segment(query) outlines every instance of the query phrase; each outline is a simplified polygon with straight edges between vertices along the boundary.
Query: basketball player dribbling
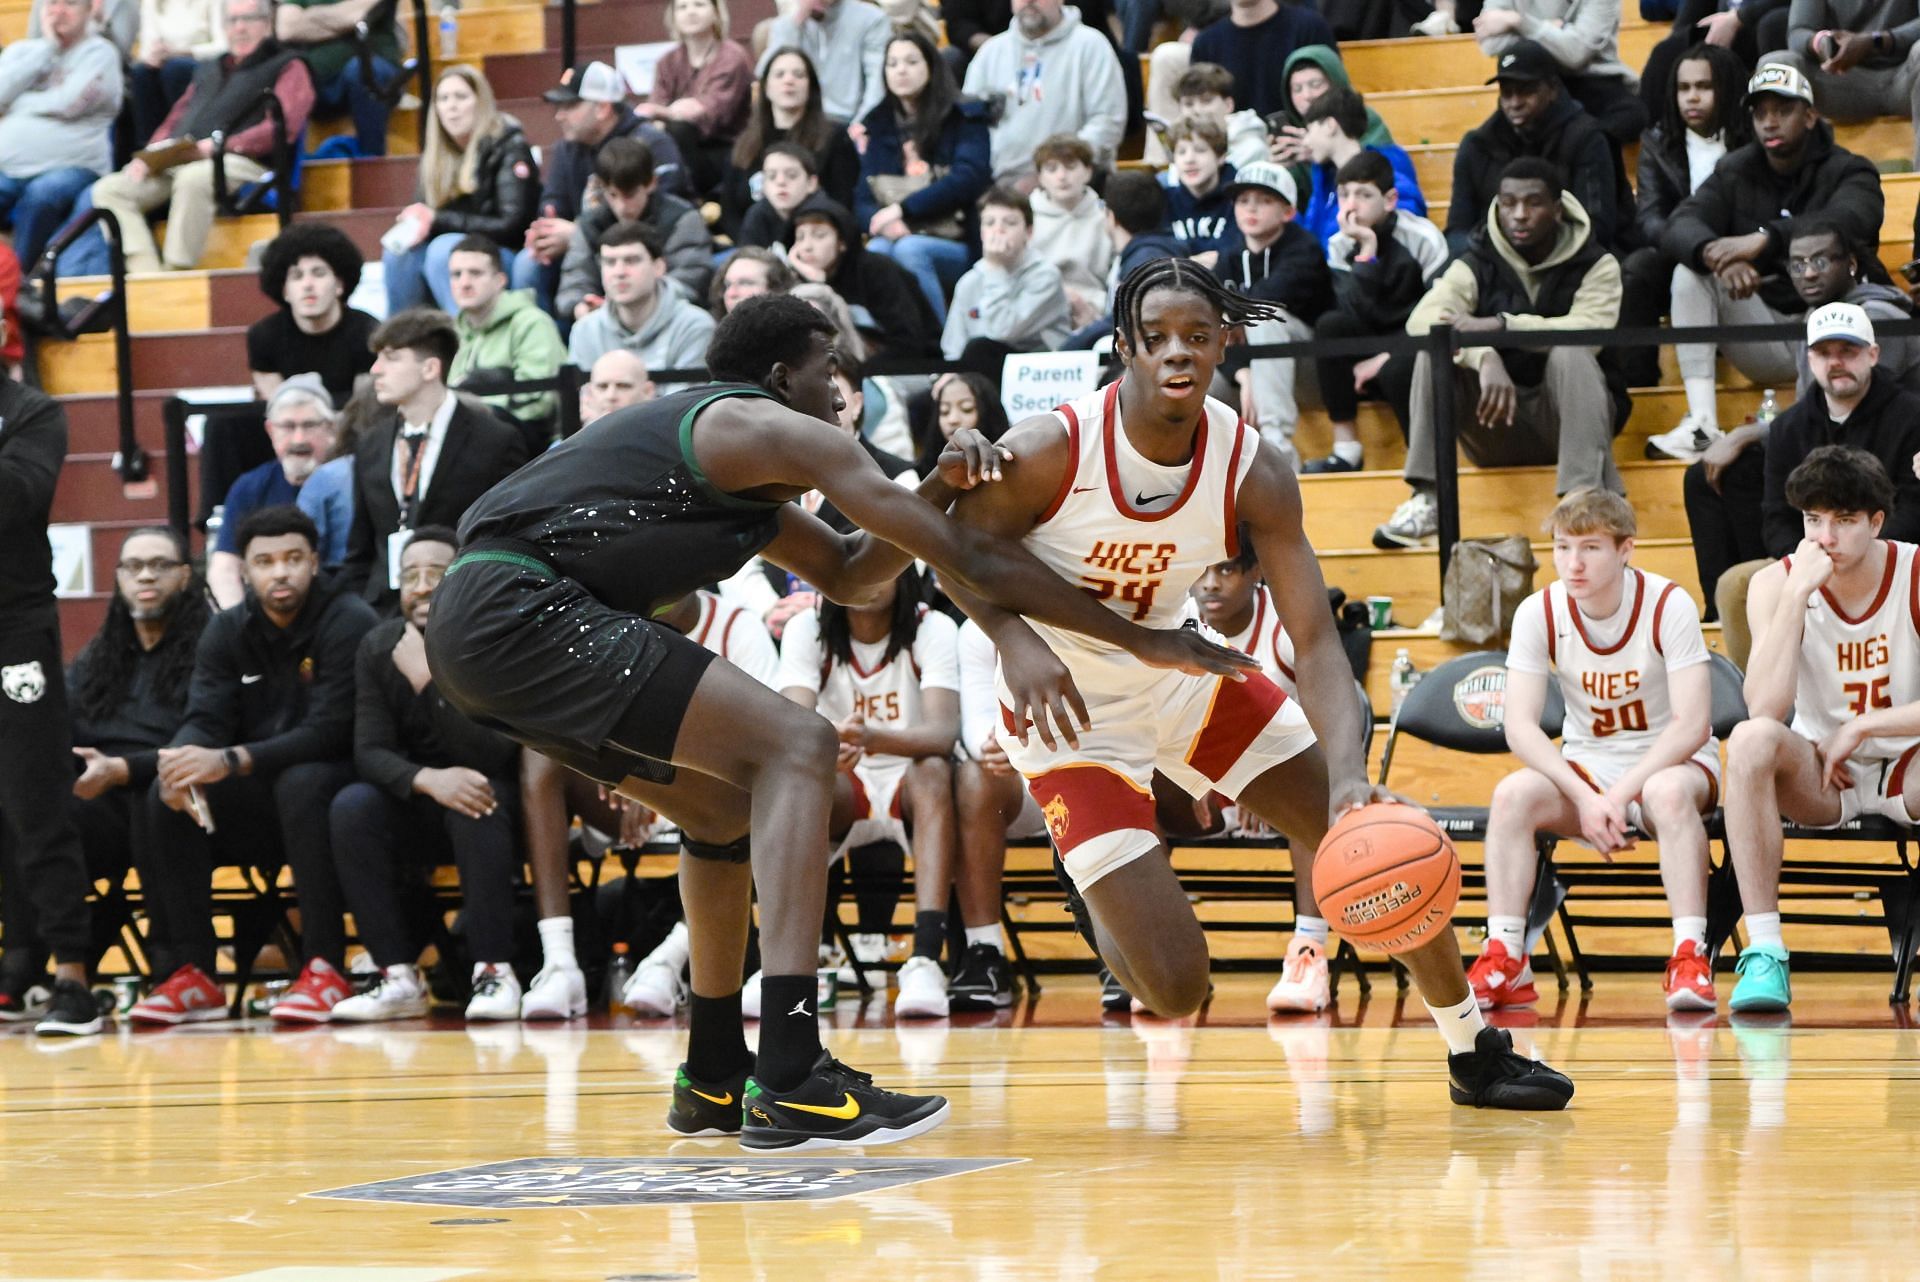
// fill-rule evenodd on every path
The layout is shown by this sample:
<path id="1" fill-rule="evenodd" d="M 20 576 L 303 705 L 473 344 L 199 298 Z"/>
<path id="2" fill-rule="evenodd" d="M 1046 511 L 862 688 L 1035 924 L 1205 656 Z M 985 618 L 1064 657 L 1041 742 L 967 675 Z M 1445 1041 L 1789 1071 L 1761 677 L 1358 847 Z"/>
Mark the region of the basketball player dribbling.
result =
<path id="1" fill-rule="evenodd" d="M 1156 769 L 1194 796 L 1217 790 L 1281 831 L 1317 846 L 1333 817 L 1386 796 L 1367 783 L 1350 669 L 1335 634 L 1322 576 L 1303 530 L 1300 488 L 1290 469 L 1229 409 L 1205 395 L 1233 329 L 1269 316 L 1270 306 L 1228 292 L 1205 270 L 1171 257 L 1142 265 L 1121 284 L 1113 306 L 1122 381 L 1017 427 L 1000 442 L 1013 453 L 1002 482 L 965 493 L 954 512 L 964 524 L 1024 543 L 1038 558 L 1121 616 L 1154 628 L 1177 620 L 1190 588 L 1208 568 L 1238 555 L 1236 526 L 1244 520 L 1294 649 L 1300 701 L 1290 700 L 1263 674 L 1239 682 L 1150 672 L 1116 648 L 985 603 L 961 584 L 948 589 L 996 643 L 1000 655 L 1003 744 L 1032 791 L 1088 912 L 1096 950 L 1126 989 L 1163 1017 L 1197 1011 L 1209 989 L 1206 939 L 1154 828 L 1150 778 Z M 1450 929 L 1402 957 L 1447 1041 L 1451 1099 L 1483 1108 L 1563 1109 L 1574 1091 L 1567 1077 L 1513 1051 L 1510 1034 L 1487 1026 L 1466 982 L 1460 950 Z M 1091 728 L 1077 734 L 1026 692 L 1077 689 L 1092 717 Z"/>
<path id="2" fill-rule="evenodd" d="M 668 1124 L 683 1134 L 738 1134 L 747 1148 L 788 1150 L 904 1140 L 944 1121 L 946 1100 L 886 1092 L 820 1047 L 816 1001 L 817 944 L 825 907 L 829 816 L 839 744 L 833 724 L 783 698 L 652 617 L 759 554 L 837 599 L 857 601 L 921 556 L 952 582 L 1122 647 L 1149 663 L 1225 675 L 1252 662 L 1194 635 L 1140 628 L 1072 592 L 1018 544 L 981 535 L 942 514 L 960 485 L 994 477 L 1002 459 L 977 433 L 960 439 L 917 495 L 890 481 L 838 422 L 833 323 L 802 299 L 769 296 L 741 304 L 715 331 L 707 363 L 718 383 L 611 413 L 527 465 L 476 502 L 461 522 L 462 552 L 449 568 L 425 642 L 439 689 L 463 713 L 675 820 L 684 835 L 680 880 L 691 942 L 689 1058 L 676 1078 Z M 742 1037 L 740 992 L 754 887 L 759 891 L 763 977 L 761 1037 L 756 1060 Z M 790 501 L 816 488 L 867 533 L 842 536 Z"/>

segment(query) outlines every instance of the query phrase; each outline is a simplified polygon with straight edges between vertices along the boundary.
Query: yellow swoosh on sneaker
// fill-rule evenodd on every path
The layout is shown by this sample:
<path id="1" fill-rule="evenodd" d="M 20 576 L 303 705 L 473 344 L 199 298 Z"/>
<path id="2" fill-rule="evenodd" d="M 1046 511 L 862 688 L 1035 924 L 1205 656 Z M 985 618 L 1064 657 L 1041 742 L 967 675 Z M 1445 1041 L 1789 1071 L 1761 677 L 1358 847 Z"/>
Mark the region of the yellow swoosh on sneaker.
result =
<path id="1" fill-rule="evenodd" d="M 730 1092 L 719 1096 L 712 1095 L 689 1086 L 690 1091 L 701 1098 L 719 1106 L 726 1106 L 734 1102 L 734 1097 Z"/>
<path id="2" fill-rule="evenodd" d="M 850 1094 L 845 1094 L 841 1104 L 836 1106 L 818 1106 L 780 1101 L 780 1107 L 812 1113 L 843 1120 L 852 1120 L 860 1115 L 860 1107 Z"/>

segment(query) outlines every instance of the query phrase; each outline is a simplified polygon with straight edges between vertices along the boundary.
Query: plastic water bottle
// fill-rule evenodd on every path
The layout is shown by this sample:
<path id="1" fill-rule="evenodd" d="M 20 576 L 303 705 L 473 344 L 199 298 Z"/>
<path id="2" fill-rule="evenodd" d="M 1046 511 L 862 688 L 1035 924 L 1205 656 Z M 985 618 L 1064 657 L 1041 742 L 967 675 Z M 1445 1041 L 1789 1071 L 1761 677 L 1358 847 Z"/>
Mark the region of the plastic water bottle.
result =
<path id="1" fill-rule="evenodd" d="M 629 945 L 624 941 L 618 941 L 613 946 L 613 954 L 607 969 L 605 981 L 605 1007 L 609 1013 L 632 1013 L 624 999 L 624 990 L 635 969 L 629 955 Z"/>
<path id="2" fill-rule="evenodd" d="M 1408 694 L 1421 678 L 1422 674 L 1414 665 L 1407 648 L 1398 648 L 1392 664 L 1389 677 L 1390 699 L 1392 716 L 1397 717 Z"/>
<path id="3" fill-rule="evenodd" d="M 1778 413 L 1778 404 L 1775 392 L 1772 388 L 1766 388 L 1763 393 L 1760 403 L 1755 415 L 1756 422 L 1763 425 L 1770 424 Z"/>
<path id="4" fill-rule="evenodd" d="M 438 23 L 439 43 L 439 54 L 443 61 L 452 59 L 458 55 L 458 28 L 457 7 L 450 5 L 443 5 L 439 11 Z"/>

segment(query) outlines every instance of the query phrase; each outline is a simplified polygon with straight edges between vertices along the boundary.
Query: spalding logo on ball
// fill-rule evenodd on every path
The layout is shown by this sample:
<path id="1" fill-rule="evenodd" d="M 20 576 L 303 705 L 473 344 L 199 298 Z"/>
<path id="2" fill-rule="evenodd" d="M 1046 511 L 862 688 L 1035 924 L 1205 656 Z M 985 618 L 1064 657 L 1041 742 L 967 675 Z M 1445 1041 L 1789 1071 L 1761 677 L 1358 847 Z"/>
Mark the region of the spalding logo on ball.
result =
<path id="1" fill-rule="evenodd" d="M 1408 804 L 1374 803 L 1349 813 L 1330 829 L 1315 855 L 1312 880 L 1321 911 L 1333 930 L 1358 947 L 1394 954 L 1415 950 L 1429 942 L 1448 926 L 1458 901 L 1461 884 L 1460 860 L 1449 838 L 1423 810 Z"/>

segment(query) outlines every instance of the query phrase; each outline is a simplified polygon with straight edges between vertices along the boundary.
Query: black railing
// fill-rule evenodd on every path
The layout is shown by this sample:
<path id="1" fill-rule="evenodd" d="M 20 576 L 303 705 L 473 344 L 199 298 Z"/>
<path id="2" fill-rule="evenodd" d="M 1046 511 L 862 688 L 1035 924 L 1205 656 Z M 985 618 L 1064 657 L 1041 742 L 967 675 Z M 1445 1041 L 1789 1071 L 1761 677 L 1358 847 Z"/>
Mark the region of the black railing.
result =
<path id="1" fill-rule="evenodd" d="M 46 336 L 70 342 L 82 334 L 111 328 L 114 343 L 118 429 L 118 442 L 112 465 L 126 487 L 150 480 L 150 461 L 136 434 L 125 256 L 118 219 L 109 211 L 93 207 L 69 222 L 46 247 L 35 269 L 44 316 L 39 328 Z M 63 315 L 58 296 L 58 257 L 95 225 L 100 226 L 108 248 L 110 287 L 71 315 Z"/>
<path id="2" fill-rule="evenodd" d="M 275 211 L 280 229 L 284 232 L 292 220 L 294 209 L 293 171 L 295 160 L 284 108 L 273 89 L 269 87 L 261 96 L 271 128 L 271 170 L 257 179 L 244 182 L 237 193 L 230 185 L 226 169 L 228 137 L 224 131 L 215 131 L 210 138 L 212 146 L 213 188 L 218 212 L 224 216 L 241 216 L 258 212 L 270 191 L 275 197 Z"/>
<path id="3" fill-rule="evenodd" d="M 577 52 L 577 0 L 560 0 L 561 14 L 561 37 L 560 41 L 561 69 L 563 73 L 574 69 Z"/>
<path id="4" fill-rule="evenodd" d="M 371 42 L 372 28 L 394 21 L 398 0 L 378 6 L 356 25 L 351 35 L 363 84 L 391 107 L 397 105 L 409 82 L 415 82 L 421 106 L 417 114 L 417 142 L 424 150 L 432 93 L 431 29 L 428 24 L 425 0 L 411 0 L 414 34 L 415 57 L 404 60 L 392 79 L 383 84 L 378 77 Z"/>

